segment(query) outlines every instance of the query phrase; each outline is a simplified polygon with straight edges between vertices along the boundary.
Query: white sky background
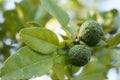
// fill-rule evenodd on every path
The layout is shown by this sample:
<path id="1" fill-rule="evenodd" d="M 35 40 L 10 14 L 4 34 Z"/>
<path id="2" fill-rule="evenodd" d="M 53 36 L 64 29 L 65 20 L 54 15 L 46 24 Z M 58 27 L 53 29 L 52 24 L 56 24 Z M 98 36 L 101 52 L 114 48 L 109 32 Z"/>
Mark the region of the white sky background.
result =
<path id="1" fill-rule="evenodd" d="M 115 8 L 119 10 L 120 13 L 120 0 L 105 0 L 101 2 L 98 6 L 100 10 L 105 11 L 112 10 L 110 9 Z"/>
<path id="2" fill-rule="evenodd" d="M 118 9 L 120 13 L 120 0 L 89 0 L 89 3 L 88 0 L 82 0 L 82 3 L 87 6 L 89 9 L 90 7 L 97 7 L 100 11 L 109 11 L 109 10 L 113 9 L 113 8 Z M 94 4 L 94 1 L 97 1 L 98 3 L 97 4 Z M 81 1 L 81 0 L 80 0 Z"/>
<path id="3" fill-rule="evenodd" d="M 98 0 L 101 2 L 97 2 L 99 3 L 95 5 L 99 8 L 97 9 L 100 9 L 102 11 L 108 11 L 114 8 L 115 9 L 119 10 L 120 13 L 120 0 Z M 118 76 L 116 70 L 113 68 L 109 70 L 107 75 L 109 79 L 107 80 L 120 80 L 120 73 Z M 19 2 L 23 0 L 7 0 L 8 2 L 7 1 L 4 7 L 4 9 L 8 10 L 13 9 L 15 8 L 15 4 L 12 2 Z M 49 76 L 47 75 L 43 75 L 45 76 L 29 79 L 32 80 L 51 80 Z M 85 5 L 89 7 L 90 6 L 92 6 L 93 2 L 94 1 L 96 0 L 89 0 L 89 3 L 88 0 L 83 0 L 83 4 L 85 4 Z M 0 23 L 4 22 L 3 14 L 2 14 L 0 10 Z M 60 1 L 64 1 L 66 0 L 62 0 Z M 86 4 L 87 2 L 87 5 Z"/>

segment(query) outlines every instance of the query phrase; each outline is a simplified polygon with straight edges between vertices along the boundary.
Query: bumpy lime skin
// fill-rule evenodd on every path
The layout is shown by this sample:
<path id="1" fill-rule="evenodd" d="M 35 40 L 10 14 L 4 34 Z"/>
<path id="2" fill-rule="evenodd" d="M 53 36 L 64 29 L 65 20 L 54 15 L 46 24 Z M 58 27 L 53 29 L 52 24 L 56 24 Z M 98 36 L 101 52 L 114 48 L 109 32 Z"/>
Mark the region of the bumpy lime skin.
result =
<path id="1" fill-rule="evenodd" d="M 91 55 L 91 50 L 88 48 L 82 45 L 75 45 L 75 46 L 71 48 L 68 54 L 70 61 L 71 64 L 75 66 L 79 66 L 77 67 L 83 66 L 89 62 Z"/>
<path id="2" fill-rule="evenodd" d="M 99 42 L 101 38 L 104 34 L 102 27 L 95 21 L 91 20 L 87 20 L 89 21 L 85 21 L 81 26 L 79 32 L 79 36 L 80 40 L 87 44 L 89 46 L 94 46 Z"/>

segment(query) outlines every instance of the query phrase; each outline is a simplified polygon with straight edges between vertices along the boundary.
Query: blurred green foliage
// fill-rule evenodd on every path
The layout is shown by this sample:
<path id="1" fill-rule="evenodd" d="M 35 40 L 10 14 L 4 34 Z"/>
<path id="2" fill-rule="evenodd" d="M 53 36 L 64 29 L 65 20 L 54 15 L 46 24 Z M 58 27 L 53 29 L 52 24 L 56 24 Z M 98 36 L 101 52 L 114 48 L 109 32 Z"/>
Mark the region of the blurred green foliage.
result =
<path id="1" fill-rule="evenodd" d="M 17 53 L 21 53 L 19 52 L 23 51 L 22 57 L 16 54 L 8 59 L 9 60 L 13 61 L 14 66 L 16 66 L 17 61 L 15 63 L 15 60 L 22 60 L 23 58 L 23 62 L 25 58 L 28 59 L 24 61 L 28 61 L 30 60 L 29 64 L 33 65 L 30 65 L 30 68 L 26 67 L 25 70 L 27 73 L 27 69 L 32 69 L 30 70 L 34 72 L 37 71 L 39 73 L 34 76 L 40 76 L 48 72 L 52 65 L 54 66 L 53 68 L 54 72 L 52 72 L 52 78 L 54 79 L 63 80 L 64 75 L 62 74 L 66 74 L 71 80 L 102 80 L 107 79 L 107 75 L 108 71 L 112 68 L 116 68 L 116 71 L 120 65 L 120 55 L 118 52 L 120 49 L 119 45 L 120 41 L 120 34 L 118 30 L 120 26 L 119 25 L 120 18 L 119 17 L 119 12 L 115 9 L 111 9 L 113 10 L 103 12 L 99 11 L 96 7 L 90 9 L 84 6 L 81 2 L 83 0 L 67 0 L 67 2 L 63 4 L 60 4 L 60 0 L 55 0 L 56 4 L 51 3 L 47 4 L 44 4 L 48 1 L 44 0 L 43 1 L 42 5 L 41 2 L 43 0 L 23 0 L 19 3 L 15 3 L 16 7 L 12 10 L 6 10 L 2 7 L 5 5 L 6 0 L 2 0 L 1 2 L 0 0 L 0 10 L 3 14 L 4 20 L 6 20 L 2 23 L 0 23 L 0 63 L 3 63 L 11 54 L 12 56 L 12 50 L 14 50 L 14 52 L 26 44 L 29 44 L 30 46 L 34 44 L 32 41 L 29 43 L 30 39 L 34 39 L 32 38 L 27 38 L 28 36 L 31 37 L 35 37 L 34 41 L 33 42 L 38 41 L 36 38 L 36 32 L 40 32 L 36 30 L 33 34 L 35 34 L 31 36 L 32 32 L 28 32 L 26 39 L 28 42 L 24 41 L 22 41 L 27 43 L 23 44 L 21 40 L 19 40 L 18 35 L 19 31 L 24 28 L 33 27 L 45 27 L 50 20 L 54 18 L 58 19 L 59 23 L 62 25 L 62 29 L 66 31 L 67 35 L 69 35 L 70 36 L 65 36 L 61 35 L 64 41 L 58 46 L 57 44 L 57 48 L 61 48 L 62 47 L 59 52 L 55 51 L 58 53 L 62 55 L 69 49 L 65 50 L 67 45 L 66 43 L 70 44 L 70 46 L 73 45 L 71 42 L 75 37 L 75 33 L 82 23 L 86 20 L 95 20 L 103 27 L 105 34 L 103 38 L 104 41 L 100 41 L 102 42 L 98 44 L 98 47 L 92 47 L 92 52 L 93 52 L 91 60 L 83 69 L 81 74 L 77 76 L 74 76 L 71 78 L 71 74 L 77 70 L 78 72 L 79 67 L 72 67 L 69 65 L 65 66 L 65 70 L 69 70 L 68 71 L 68 72 L 63 70 L 64 64 L 61 59 L 63 59 L 67 57 L 58 58 L 55 63 L 54 65 L 52 64 L 54 63 L 47 61 L 49 60 L 52 61 L 54 57 L 59 57 L 55 55 L 57 54 L 55 52 L 54 55 L 50 55 L 44 56 L 45 55 L 38 56 L 37 52 L 39 52 L 40 51 L 33 52 L 27 47 L 22 48 L 21 51 L 15 52 Z M 20 76 L 25 71 L 21 72 L 17 75 L 16 73 L 18 72 L 14 72 L 10 75 L 7 75 L 8 78 L 12 80 L 12 75 L 16 75 L 20 80 L 21 78 L 25 79 L 30 78 L 35 73 L 31 74 L 25 74 L 24 76 Z M 45 38 L 44 40 L 47 42 L 43 42 L 49 44 L 51 47 L 51 43 L 56 44 L 54 43 Z M 48 60 L 46 60 L 37 62 L 41 56 L 46 59 L 48 58 Z M 43 70 L 40 75 L 39 74 L 40 69 L 37 67 L 43 68 Z M 59 5 L 60 9 L 60 11 L 56 9 L 56 5 Z M 17 66 L 16 69 L 8 68 L 11 70 L 21 69 Z M 10 66 L 10 65 L 9 61 L 5 63 L 6 65 Z M 48 35 L 53 34 L 48 31 L 45 35 L 50 34 Z M 20 65 L 22 62 L 18 65 L 21 67 L 28 64 Z M 63 11 L 66 11 L 69 15 L 69 19 L 65 12 Z M 36 50 L 38 44 L 35 44 L 36 48 L 34 49 Z M 44 69 L 43 65 L 44 66 L 48 66 L 48 67 Z M 37 37 L 41 38 L 43 37 L 39 35 Z M 64 49 L 63 46 L 64 44 L 66 44 Z M 3 73 L 2 76 L 5 73 L 3 69 Z M 53 36 L 54 39 L 57 36 Z M 72 73 L 70 70 L 68 69 L 72 69 Z M 52 11 L 53 7 L 55 10 Z M 67 26 L 68 22 L 69 20 L 69 26 L 68 24 Z M 54 49 L 54 47 L 52 44 L 53 48 L 51 49 Z M 29 52 L 30 54 L 25 54 Z M 33 67 L 37 69 L 35 69 L 31 68 Z M 24 52 L 25 50 L 27 52 L 25 53 Z M 33 56 L 29 55 L 34 54 Z M 42 65 L 37 64 L 41 63 Z M 45 51 L 47 50 L 43 50 L 43 52 Z M 29 59 L 33 59 L 33 61 L 31 60 Z M 10 74 L 9 70 L 8 69 L 9 74 Z M 35 63 L 36 63 L 36 65 L 33 64 Z M 47 5 L 49 6 L 44 6 Z M 7 68 L 6 66 L 5 69 Z M 60 72 L 58 71 L 61 70 Z"/>

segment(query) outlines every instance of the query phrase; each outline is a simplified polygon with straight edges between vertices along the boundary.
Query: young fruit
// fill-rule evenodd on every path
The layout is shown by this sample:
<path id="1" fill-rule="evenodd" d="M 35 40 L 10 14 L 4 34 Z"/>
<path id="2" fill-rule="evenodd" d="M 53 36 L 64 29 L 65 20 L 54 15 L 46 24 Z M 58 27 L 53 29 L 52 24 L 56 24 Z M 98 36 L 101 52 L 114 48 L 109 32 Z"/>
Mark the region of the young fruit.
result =
<path id="1" fill-rule="evenodd" d="M 84 46 L 80 45 L 74 45 L 76 46 L 72 47 L 68 53 L 69 59 L 70 59 L 70 63 L 75 66 L 80 66 L 78 67 L 83 66 L 86 64 L 87 64 L 90 59 L 91 55 L 91 50 Z"/>
<path id="2" fill-rule="evenodd" d="M 90 20 L 85 22 L 81 25 L 79 32 L 79 36 L 80 40 L 87 44 L 87 45 L 91 46 L 95 46 L 100 40 L 104 33 L 102 28 L 96 21 Z"/>

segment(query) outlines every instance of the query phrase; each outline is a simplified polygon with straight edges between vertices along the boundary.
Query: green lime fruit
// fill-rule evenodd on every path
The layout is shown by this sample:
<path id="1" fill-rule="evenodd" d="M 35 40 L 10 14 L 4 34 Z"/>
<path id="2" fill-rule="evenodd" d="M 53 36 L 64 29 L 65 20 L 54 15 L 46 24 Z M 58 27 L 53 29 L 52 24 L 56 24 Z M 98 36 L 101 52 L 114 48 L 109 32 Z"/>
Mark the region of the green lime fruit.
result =
<path id="1" fill-rule="evenodd" d="M 102 27 L 95 21 L 91 20 L 87 20 L 89 21 L 85 21 L 81 26 L 79 32 L 79 36 L 80 40 L 87 44 L 89 46 L 94 46 L 99 42 L 101 38 L 104 34 Z"/>
<path id="2" fill-rule="evenodd" d="M 89 62 L 91 55 L 91 50 L 88 48 L 82 45 L 76 45 L 70 49 L 68 53 L 69 59 L 70 59 L 70 63 L 75 66 L 80 66 L 78 67 L 83 66 Z"/>

